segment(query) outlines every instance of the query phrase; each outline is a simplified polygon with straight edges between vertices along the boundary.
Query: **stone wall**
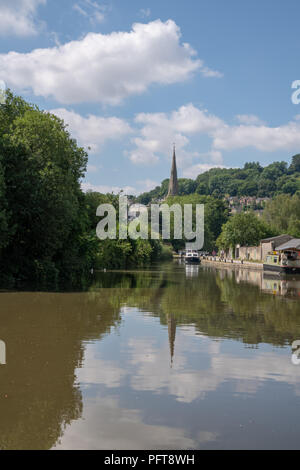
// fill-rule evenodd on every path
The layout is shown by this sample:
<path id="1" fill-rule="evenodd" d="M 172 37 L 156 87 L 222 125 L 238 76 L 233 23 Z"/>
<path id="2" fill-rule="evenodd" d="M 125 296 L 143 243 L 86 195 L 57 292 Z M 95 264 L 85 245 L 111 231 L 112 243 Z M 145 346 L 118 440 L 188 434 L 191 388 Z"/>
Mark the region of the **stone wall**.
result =
<path id="1" fill-rule="evenodd" d="M 243 260 L 251 260 L 260 261 L 261 259 L 261 246 L 255 246 L 253 247 L 240 247 L 239 250 L 239 258 Z"/>

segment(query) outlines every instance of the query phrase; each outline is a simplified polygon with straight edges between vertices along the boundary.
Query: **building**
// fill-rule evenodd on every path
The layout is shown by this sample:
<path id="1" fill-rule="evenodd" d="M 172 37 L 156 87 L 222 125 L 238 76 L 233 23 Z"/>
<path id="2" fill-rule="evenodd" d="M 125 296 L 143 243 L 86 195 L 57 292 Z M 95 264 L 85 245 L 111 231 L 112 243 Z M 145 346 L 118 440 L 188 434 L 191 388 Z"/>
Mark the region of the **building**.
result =
<path id="1" fill-rule="evenodd" d="M 235 258 L 243 260 L 261 261 L 265 260 L 267 254 L 278 249 L 279 246 L 292 240 L 293 238 L 292 236 L 285 234 L 277 236 L 261 240 L 260 244 L 259 246 L 245 247 L 238 245 L 235 248 Z M 230 258 L 232 257 L 232 249 L 230 252 L 226 253 L 226 256 Z"/>
<path id="2" fill-rule="evenodd" d="M 289 235 L 285 234 L 261 240 L 261 259 L 264 260 L 266 256 L 269 252 L 275 251 L 279 246 L 291 240 L 293 237 Z"/>
<path id="3" fill-rule="evenodd" d="M 171 196 L 175 196 L 179 194 L 178 187 L 177 169 L 176 160 L 176 155 L 175 146 L 174 144 L 173 153 L 173 158 L 172 163 L 171 174 L 170 179 L 168 192 L 167 197 Z"/>

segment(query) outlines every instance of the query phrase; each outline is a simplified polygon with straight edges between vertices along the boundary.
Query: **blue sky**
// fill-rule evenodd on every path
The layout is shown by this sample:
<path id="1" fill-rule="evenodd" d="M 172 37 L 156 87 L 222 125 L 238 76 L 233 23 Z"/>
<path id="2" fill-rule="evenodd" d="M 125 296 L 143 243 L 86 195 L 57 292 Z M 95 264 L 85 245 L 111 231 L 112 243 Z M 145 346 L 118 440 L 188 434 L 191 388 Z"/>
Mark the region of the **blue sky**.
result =
<path id="1" fill-rule="evenodd" d="M 73 135 L 83 147 L 90 147 L 88 172 L 82 187 L 107 191 L 124 188 L 130 193 L 149 190 L 169 175 L 173 141 L 176 141 L 179 176 L 195 178 L 199 173 L 213 166 L 237 167 L 248 161 L 259 161 L 264 165 L 276 160 L 290 161 L 293 154 L 300 152 L 300 106 L 292 103 L 292 81 L 300 79 L 299 60 L 299 20 L 300 5 L 297 0 L 280 1 L 198 0 L 148 0 L 109 0 L 105 2 L 98 0 L 0 0 L 0 78 L 13 90 L 46 110 L 50 110 L 66 120 Z"/>

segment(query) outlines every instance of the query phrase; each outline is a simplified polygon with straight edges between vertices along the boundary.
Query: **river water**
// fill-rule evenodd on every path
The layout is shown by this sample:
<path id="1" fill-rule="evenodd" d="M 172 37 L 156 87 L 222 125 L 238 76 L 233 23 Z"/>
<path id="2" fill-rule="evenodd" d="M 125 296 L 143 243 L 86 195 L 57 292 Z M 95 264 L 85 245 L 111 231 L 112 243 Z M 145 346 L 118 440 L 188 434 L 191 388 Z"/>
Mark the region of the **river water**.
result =
<path id="1" fill-rule="evenodd" d="M 259 271 L 232 269 L 217 269 L 211 266 L 185 266 L 174 262 L 138 270 L 97 273 L 90 291 L 83 293 L 0 293 L 0 337 L 6 349 L 5 365 L 0 365 L 0 449 L 193 449 L 300 448 L 300 366 L 292 363 L 292 342 L 300 338 L 300 278 L 268 276 Z"/>

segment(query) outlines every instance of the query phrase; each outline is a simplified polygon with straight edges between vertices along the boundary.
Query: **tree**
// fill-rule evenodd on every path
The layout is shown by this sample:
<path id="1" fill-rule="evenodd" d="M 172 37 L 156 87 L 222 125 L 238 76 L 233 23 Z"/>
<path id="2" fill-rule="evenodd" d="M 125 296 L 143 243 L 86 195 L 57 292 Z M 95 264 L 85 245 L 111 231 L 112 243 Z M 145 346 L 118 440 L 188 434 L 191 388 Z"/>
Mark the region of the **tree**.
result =
<path id="1" fill-rule="evenodd" d="M 196 194 L 185 196 L 181 196 L 169 197 L 166 201 L 168 205 L 179 204 L 182 206 L 182 213 L 184 213 L 184 204 L 193 204 L 193 220 L 194 224 L 193 229 L 195 229 L 195 222 L 196 204 L 204 204 L 204 245 L 203 250 L 212 251 L 216 245 L 216 240 L 220 233 L 222 226 L 228 219 L 228 210 L 224 202 L 211 196 L 201 196 Z M 174 249 L 184 248 L 186 240 L 177 240 L 172 238 L 171 242 Z M 173 234 L 172 223 L 173 219 L 171 217 L 171 238 Z"/>
<path id="2" fill-rule="evenodd" d="M 293 173 L 295 172 L 299 172 L 300 174 L 300 154 L 299 154 L 292 156 L 292 162 L 289 168 L 289 171 Z"/>
<path id="3" fill-rule="evenodd" d="M 195 181 L 191 179 L 183 178 L 178 179 L 179 193 L 181 195 L 187 195 L 195 192 L 196 186 L 197 185 Z"/>
<path id="4" fill-rule="evenodd" d="M 245 163 L 244 168 L 213 168 L 205 172 L 198 175 L 195 180 L 187 179 L 179 179 L 179 195 L 187 195 L 195 193 L 202 195 L 210 195 L 216 198 L 223 198 L 225 195 L 234 197 L 235 196 L 272 197 L 277 194 L 284 193 L 293 194 L 300 189 L 300 154 L 293 157 L 293 162 L 288 170 L 287 163 L 283 161 L 274 162 L 264 168 L 257 162 L 253 162 Z M 162 182 L 161 186 L 156 187 L 155 189 L 138 197 L 138 201 L 148 204 L 151 200 L 166 197 L 169 181 L 168 179 Z"/>
<path id="5" fill-rule="evenodd" d="M 217 241 L 217 247 L 225 249 L 233 248 L 238 244 L 242 246 L 255 246 L 259 244 L 261 239 L 274 235 L 274 231 L 262 220 L 257 217 L 253 212 L 243 212 L 245 213 L 236 214 L 230 218 L 226 224 L 222 228 L 221 234 Z"/>
<path id="6" fill-rule="evenodd" d="M 53 115 L 44 112 L 8 92 L 5 104 L 0 110 L 0 154 L 4 182 L 0 191 L 4 196 L 8 212 L 10 216 L 8 241 L 1 254 L 1 270 L 3 275 L 8 275 L 16 282 L 39 282 L 56 286 L 62 280 L 70 280 L 75 284 L 88 269 L 86 248 L 90 245 L 84 243 L 86 224 L 84 197 L 80 187 L 80 182 L 86 169 L 87 155 L 83 149 L 77 146 L 76 141 L 72 139 L 63 121 Z"/>
<path id="7" fill-rule="evenodd" d="M 0 159 L 0 255 L 1 257 L 1 252 L 3 248 L 7 245 L 8 241 L 8 236 L 9 234 L 8 227 L 7 204 L 5 194 L 5 187 L 3 167 Z"/>
<path id="8" fill-rule="evenodd" d="M 267 224 L 268 224 L 275 229 L 280 233 L 286 233 L 296 237 L 295 233 L 298 233 L 297 226 L 300 219 L 300 195 L 296 194 L 292 196 L 287 194 L 281 194 L 276 197 L 272 200 L 268 202 L 264 210 L 263 217 Z"/>

